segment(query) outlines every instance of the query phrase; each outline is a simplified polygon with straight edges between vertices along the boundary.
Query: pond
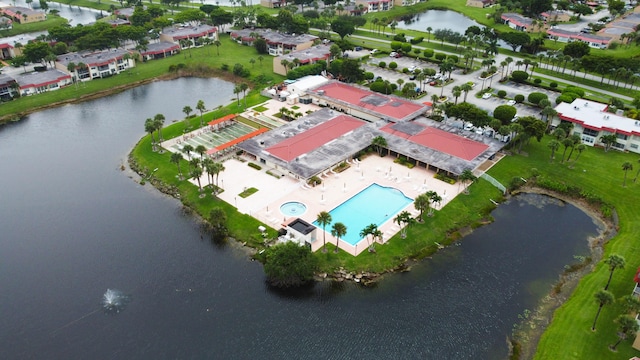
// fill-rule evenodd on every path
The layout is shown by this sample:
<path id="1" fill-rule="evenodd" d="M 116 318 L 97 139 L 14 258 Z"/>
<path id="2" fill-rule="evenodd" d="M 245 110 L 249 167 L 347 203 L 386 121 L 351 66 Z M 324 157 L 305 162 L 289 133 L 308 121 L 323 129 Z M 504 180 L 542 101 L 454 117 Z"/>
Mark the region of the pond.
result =
<path id="1" fill-rule="evenodd" d="M 476 26 L 483 28 L 484 26 L 465 16 L 454 11 L 446 10 L 426 10 L 425 12 L 409 15 L 398 22 L 397 29 L 408 29 L 426 32 L 427 27 L 431 27 L 433 31 L 439 29 L 449 29 L 463 34 L 469 26 Z"/>
<path id="2" fill-rule="evenodd" d="M 182 107 L 203 99 L 210 110 L 233 99 L 233 84 L 218 80 L 189 78 L 149 84 L 109 97 L 32 114 L 26 120 L 0 127 L 0 161 L 3 165 L 0 216 L 0 275 L 2 321 L 0 344 L 4 358 L 209 358 L 232 359 L 281 358 L 391 359 L 404 358 L 452 359 L 503 358 L 507 351 L 505 341 L 519 315 L 546 294 L 565 265 L 575 262 L 574 255 L 587 255 L 587 237 L 597 232 L 590 218 L 575 207 L 540 196 L 520 196 L 493 211 L 496 223 L 478 229 L 459 243 L 418 264 L 408 273 L 389 275 L 373 289 L 347 283 L 322 282 L 311 288 L 295 291 L 275 291 L 266 286 L 261 264 L 251 261 L 239 244 L 212 244 L 192 216 L 184 214 L 180 203 L 136 182 L 119 170 L 132 146 L 144 135 L 144 119 L 163 112 L 168 121 L 182 118 Z M 104 312 L 103 300 L 116 305 L 121 293 L 127 303 L 120 312 Z"/>

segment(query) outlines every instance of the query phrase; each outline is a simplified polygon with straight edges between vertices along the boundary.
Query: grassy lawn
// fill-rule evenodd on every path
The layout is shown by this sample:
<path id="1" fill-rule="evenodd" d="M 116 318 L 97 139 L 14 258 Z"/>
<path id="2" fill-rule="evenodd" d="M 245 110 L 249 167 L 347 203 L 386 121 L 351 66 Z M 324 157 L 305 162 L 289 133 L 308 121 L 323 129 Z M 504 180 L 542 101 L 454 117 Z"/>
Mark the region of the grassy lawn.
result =
<path id="1" fill-rule="evenodd" d="M 543 65 L 545 68 L 536 67 L 535 72 L 541 74 L 548 75 L 556 78 L 579 83 L 589 86 L 623 95 L 634 97 L 639 94 L 637 90 L 633 90 L 629 88 L 630 86 L 620 82 L 619 86 L 614 86 L 614 82 L 605 77 L 604 81 L 601 84 L 599 80 L 594 80 L 581 77 L 583 76 L 573 76 L 573 71 L 567 68 L 564 74 L 562 72 L 547 70 L 548 65 Z M 606 101 L 607 103 L 610 96 L 606 96 Z"/>
<path id="2" fill-rule="evenodd" d="M 529 177 L 532 168 L 536 168 L 543 176 L 580 187 L 584 190 L 596 194 L 609 203 L 614 205 L 619 217 L 620 228 L 618 234 L 606 244 L 604 257 L 614 254 L 625 256 L 627 267 L 622 270 L 616 270 L 610 289 L 617 299 L 632 292 L 635 271 L 640 262 L 640 249 L 634 244 L 640 236 L 640 223 L 636 206 L 640 199 L 640 183 L 633 183 L 633 178 L 638 167 L 638 155 L 619 152 L 613 150 L 606 153 L 602 150 L 588 147 L 582 155 L 573 169 L 558 163 L 562 154 L 556 154 L 557 162 L 549 163 L 550 151 L 547 146 L 548 136 L 540 143 L 534 142 L 527 148 L 528 156 L 515 155 L 507 157 L 491 169 L 489 173 L 506 185 L 513 177 Z M 596 291 L 603 288 L 609 275 L 608 267 L 600 261 L 592 273 L 583 278 L 568 302 L 555 312 L 553 321 L 542 337 L 537 349 L 536 359 L 627 359 L 638 353 L 630 347 L 630 340 L 620 344 L 617 356 L 610 352 L 608 345 L 613 344 L 617 339 L 614 320 L 621 312 L 619 305 L 605 306 L 599 319 L 596 333 L 590 330 L 598 307 L 594 297 Z M 622 186 L 624 174 L 620 166 L 626 161 L 631 162 L 636 169 L 630 172 L 626 187 Z M 550 224 L 550 226 L 571 226 L 571 224 Z"/>
<path id="3" fill-rule="evenodd" d="M 33 32 L 37 32 L 44 31 L 52 27 L 67 24 L 67 20 L 57 15 L 53 14 L 47 14 L 47 19 L 44 21 L 25 24 L 20 24 L 14 21 L 12 29 L 9 29 L 0 31 L 0 37 L 7 37 Z M 26 41 L 22 43 L 26 46 Z"/>

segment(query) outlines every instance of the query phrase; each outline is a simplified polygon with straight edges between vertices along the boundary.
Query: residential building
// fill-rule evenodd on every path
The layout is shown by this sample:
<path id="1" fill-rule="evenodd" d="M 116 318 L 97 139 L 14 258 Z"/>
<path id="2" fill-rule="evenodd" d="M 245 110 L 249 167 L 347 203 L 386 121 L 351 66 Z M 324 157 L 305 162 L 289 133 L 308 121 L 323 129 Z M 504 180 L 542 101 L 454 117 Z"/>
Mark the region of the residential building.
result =
<path id="1" fill-rule="evenodd" d="M 52 69 L 40 72 L 23 73 L 15 76 L 15 80 L 18 84 L 20 93 L 23 96 L 36 94 L 44 92 L 53 91 L 72 83 L 71 75 L 57 69 Z"/>
<path id="2" fill-rule="evenodd" d="M 542 18 L 545 22 L 566 22 L 570 21 L 571 17 L 572 16 L 568 13 L 564 11 L 558 10 L 554 10 L 550 11 L 544 12 L 540 14 Z"/>
<path id="3" fill-rule="evenodd" d="M 180 44 L 181 48 L 196 47 L 205 45 L 205 38 L 214 41 L 218 39 L 217 32 L 217 27 L 204 24 L 200 24 L 198 25 L 192 25 L 186 26 L 182 25 L 164 28 L 159 37 L 159 41 L 172 42 L 178 44 Z M 181 40 L 188 40 L 189 44 L 181 44 Z"/>
<path id="4" fill-rule="evenodd" d="M 285 68 L 282 61 L 285 60 L 290 64 L 296 64 L 292 66 L 313 64 L 320 60 L 327 60 L 331 57 L 329 45 L 321 44 L 303 50 L 295 51 L 282 55 L 276 57 L 273 62 L 273 72 L 286 76 L 288 70 L 293 67 Z"/>
<path id="5" fill-rule="evenodd" d="M 471 7 L 483 8 L 488 7 L 494 4 L 495 4 L 496 0 L 467 0 L 466 5 L 466 6 Z"/>
<path id="6" fill-rule="evenodd" d="M 544 23 L 541 24 L 536 20 L 531 19 L 515 13 L 505 13 L 501 15 L 502 22 L 507 25 L 511 28 L 520 31 L 530 32 L 535 31 L 539 31 L 547 27 Z"/>
<path id="7" fill-rule="evenodd" d="M 264 7 L 271 8 L 278 8 L 283 7 L 287 5 L 287 0 L 260 0 L 260 5 Z"/>
<path id="8" fill-rule="evenodd" d="M 5 7 L 0 9 L 0 13 L 9 18 L 21 24 L 25 24 L 29 23 L 38 22 L 46 20 L 46 15 L 44 11 L 34 10 L 29 8 L 12 6 L 13 7 Z"/>
<path id="9" fill-rule="evenodd" d="M 12 27 L 13 22 L 12 20 L 6 17 L 0 17 L 0 30 L 5 30 L 12 29 L 13 25 Z"/>
<path id="10" fill-rule="evenodd" d="M 615 113 L 607 112 L 609 105 L 583 99 L 577 99 L 570 104 L 563 102 L 556 106 L 557 115 L 559 119 L 553 121 L 552 125 L 557 126 L 563 121 L 567 121 L 573 124 L 572 134 L 576 134 L 580 136 L 585 145 L 593 146 L 602 144 L 601 140 L 602 136 L 606 135 L 615 134 L 617 138 L 617 142 L 613 146 L 615 149 L 640 153 L 640 121 L 628 118 L 623 115 L 622 111 Z"/>
<path id="11" fill-rule="evenodd" d="M 109 50 L 94 52 L 84 52 L 70 53 L 58 56 L 56 63 L 56 68 L 73 76 L 73 78 L 81 81 L 85 81 L 112 76 L 120 73 L 135 66 L 135 60 L 127 50 L 121 49 L 111 49 Z M 76 64 L 75 70 L 71 71 L 67 68 L 70 63 Z M 78 66 L 83 63 L 85 67 Z"/>
<path id="12" fill-rule="evenodd" d="M 291 52 L 303 50 L 307 49 L 314 45 L 315 42 L 319 40 L 318 36 L 307 34 L 286 34 L 268 29 L 243 29 L 241 30 L 233 30 L 231 33 L 231 38 L 235 39 L 237 42 L 245 45 L 252 46 L 254 41 L 258 38 L 262 38 L 266 40 L 269 55 L 275 56 L 287 54 Z"/>
<path id="13" fill-rule="evenodd" d="M 15 91 L 16 82 L 14 78 L 4 74 L 0 74 L 0 99 L 5 100 L 12 98 Z"/>
<path id="14" fill-rule="evenodd" d="M 581 41 L 587 43 L 590 47 L 594 48 L 603 49 L 607 48 L 611 40 L 610 38 L 605 37 L 597 35 L 578 32 L 574 32 L 553 27 L 547 30 L 547 35 L 550 39 L 562 42 Z"/>
<path id="15" fill-rule="evenodd" d="M 170 42 L 160 41 L 162 42 L 152 43 L 146 45 L 146 49 L 139 52 L 143 61 L 159 59 L 174 55 L 180 52 L 180 45 Z"/>
<path id="16" fill-rule="evenodd" d="M 372 12 L 387 11 L 393 8 L 394 4 L 393 0 L 356 0 L 356 6 L 362 4 L 366 13 Z"/>

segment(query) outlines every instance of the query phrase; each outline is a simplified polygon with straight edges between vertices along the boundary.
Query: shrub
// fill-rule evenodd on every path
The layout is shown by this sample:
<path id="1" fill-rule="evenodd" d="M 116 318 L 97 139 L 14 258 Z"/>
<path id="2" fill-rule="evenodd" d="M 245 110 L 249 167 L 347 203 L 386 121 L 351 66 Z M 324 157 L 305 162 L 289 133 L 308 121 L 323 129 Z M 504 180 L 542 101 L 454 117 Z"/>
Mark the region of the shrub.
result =
<path id="1" fill-rule="evenodd" d="M 381 61 L 378 63 L 378 66 L 381 68 L 385 68 L 387 64 L 385 63 L 387 62 Z"/>
<path id="2" fill-rule="evenodd" d="M 407 41 L 404 33 L 399 33 L 394 36 L 393 40 L 399 42 L 406 43 Z"/>
<path id="3" fill-rule="evenodd" d="M 524 95 L 520 94 L 516 94 L 518 95 L 515 95 L 514 100 L 517 102 L 515 103 L 520 103 L 524 102 L 525 98 Z"/>
<path id="4" fill-rule="evenodd" d="M 459 57 L 455 55 L 449 55 L 448 58 L 449 59 L 453 61 L 455 65 L 456 64 L 459 62 Z"/>
<path id="5" fill-rule="evenodd" d="M 444 174 L 440 173 L 436 173 L 434 176 L 434 178 L 445 182 L 451 184 L 455 184 L 456 182 L 456 180 Z"/>
<path id="6" fill-rule="evenodd" d="M 505 90 L 500 90 L 497 92 L 497 96 L 502 99 L 506 97 L 507 93 Z"/>
<path id="7" fill-rule="evenodd" d="M 542 80 L 539 78 L 537 78 L 533 80 L 535 82 L 533 83 L 537 85 L 541 84 Z"/>
<path id="8" fill-rule="evenodd" d="M 563 94 L 559 96 L 555 99 L 556 104 L 560 104 L 561 102 L 572 103 L 573 101 L 572 97 L 565 94 Z"/>
<path id="9" fill-rule="evenodd" d="M 555 82 L 551 82 L 549 86 L 553 89 L 557 88 L 558 86 L 559 85 Z"/>
<path id="10" fill-rule="evenodd" d="M 393 62 L 390 62 L 388 66 L 389 66 L 390 69 L 395 70 L 398 66 L 398 64 L 397 63 L 392 61 Z"/>
<path id="11" fill-rule="evenodd" d="M 391 49 L 395 51 L 399 50 L 402 47 L 402 43 L 398 41 L 392 41 L 390 44 Z"/>
<path id="12" fill-rule="evenodd" d="M 417 44 L 421 43 L 424 39 L 424 37 L 414 37 L 416 38 L 412 38 L 410 41 L 411 44 Z"/>
<path id="13" fill-rule="evenodd" d="M 446 58 L 446 54 L 440 53 L 436 53 L 435 56 L 436 60 L 441 61 L 442 61 Z"/>
<path id="14" fill-rule="evenodd" d="M 408 54 L 412 51 L 412 45 L 408 43 L 403 43 L 402 45 L 402 49 L 403 53 Z"/>
<path id="15" fill-rule="evenodd" d="M 313 280 L 314 273 L 317 267 L 317 261 L 307 246 L 300 246 L 294 242 L 286 242 L 286 243 L 273 246 L 266 249 L 265 254 L 264 269 L 268 282 L 273 286 L 284 288 L 300 286 L 305 284 Z"/>
<path id="16" fill-rule="evenodd" d="M 432 58 L 434 55 L 434 50 L 432 49 L 424 49 L 423 53 L 425 58 Z"/>
<path id="17" fill-rule="evenodd" d="M 521 83 L 522 82 L 526 81 L 529 76 L 529 75 L 527 72 L 519 70 L 516 70 L 512 72 L 511 78 L 513 81 Z"/>
<path id="18" fill-rule="evenodd" d="M 585 90 L 581 88 L 574 86 L 573 86 L 569 85 L 571 86 L 566 86 L 562 91 L 563 94 L 568 92 L 578 94 L 580 98 L 585 96 Z"/>
<path id="19" fill-rule="evenodd" d="M 253 168 L 257 170 L 261 170 L 262 168 L 262 167 L 254 163 L 250 162 L 249 161 L 248 166 Z"/>
<path id="20" fill-rule="evenodd" d="M 527 99 L 530 103 L 537 105 L 543 100 L 548 98 L 549 97 L 545 94 L 540 92 L 533 92 L 531 93 L 530 93 Z"/>
<path id="21" fill-rule="evenodd" d="M 229 65 L 225 63 L 224 62 L 221 66 L 221 70 L 226 71 L 230 70 L 229 69 Z"/>
<path id="22" fill-rule="evenodd" d="M 494 110 L 493 117 L 501 121 L 503 125 L 508 125 L 516 114 L 517 112 L 516 108 L 512 106 L 506 105 L 499 105 L 501 106 L 497 106 Z"/>

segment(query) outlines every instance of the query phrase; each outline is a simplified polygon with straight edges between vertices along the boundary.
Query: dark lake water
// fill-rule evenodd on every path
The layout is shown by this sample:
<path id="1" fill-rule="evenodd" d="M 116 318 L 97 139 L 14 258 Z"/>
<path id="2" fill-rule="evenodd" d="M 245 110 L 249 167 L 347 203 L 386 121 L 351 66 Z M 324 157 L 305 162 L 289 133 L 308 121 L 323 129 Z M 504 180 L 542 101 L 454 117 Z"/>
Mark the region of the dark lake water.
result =
<path id="1" fill-rule="evenodd" d="M 449 29 L 463 34 L 469 26 L 476 26 L 483 28 L 484 26 L 465 16 L 454 11 L 446 10 L 428 10 L 424 12 L 412 15 L 411 18 L 404 21 L 398 21 L 397 29 L 408 29 L 426 32 L 427 27 L 431 27 L 433 30 L 442 29 Z"/>
<path id="2" fill-rule="evenodd" d="M 522 196 L 494 210 L 495 223 L 477 230 L 461 242 L 418 264 L 411 272 L 387 276 L 377 287 L 368 289 L 349 284 L 320 283 L 308 290 L 291 293 L 274 292 L 265 286 L 261 263 L 253 262 L 236 246 L 218 247 L 202 239 L 196 220 L 182 214 L 179 203 L 135 182 L 117 169 L 142 134 L 144 119 L 161 112 L 169 119 L 182 118 L 181 108 L 203 99 L 209 109 L 232 100 L 233 84 L 211 79 L 183 79 L 147 85 L 107 98 L 32 114 L 27 120 L 0 128 L 0 163 L 3 175 L 0 190 L 0 319 L 0 358 L 5 359 L 253 359 L 276 358 L 315 359 L 502 359 L 507 352 L 505 340 L 519 314 L 532 307 L 549 289 L 565 265 L 574 262 L 573 255 L 587 255 L 587 237 L 596 233 L 596 227 L 581 210 L 538 196 Z M 101 311 L 101 298 L 109 287 L 131 295 L 131 302 L 121 313 L 108 315 Z"/>

